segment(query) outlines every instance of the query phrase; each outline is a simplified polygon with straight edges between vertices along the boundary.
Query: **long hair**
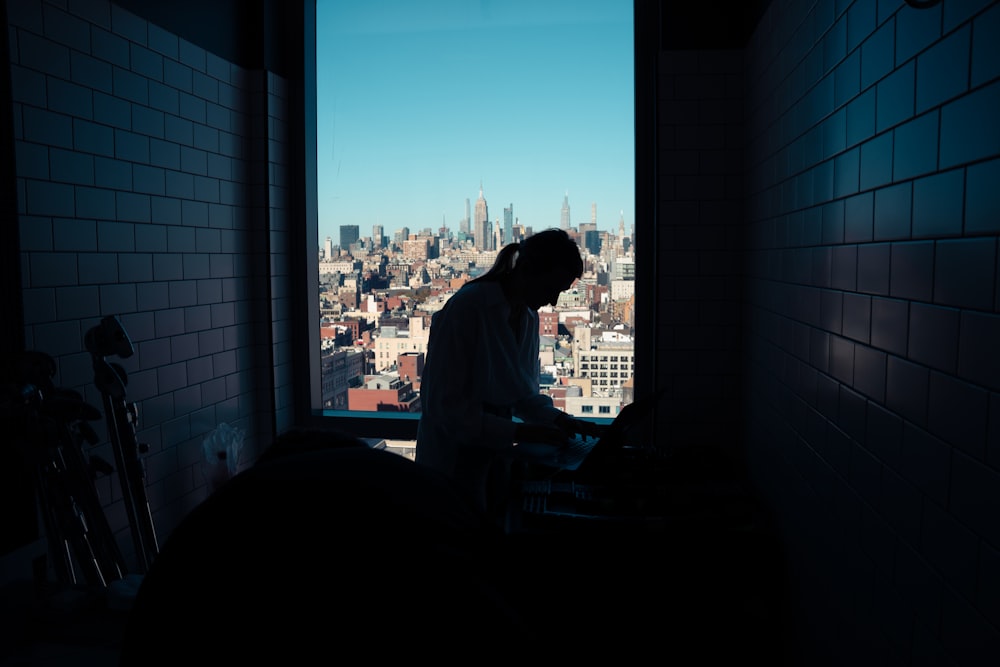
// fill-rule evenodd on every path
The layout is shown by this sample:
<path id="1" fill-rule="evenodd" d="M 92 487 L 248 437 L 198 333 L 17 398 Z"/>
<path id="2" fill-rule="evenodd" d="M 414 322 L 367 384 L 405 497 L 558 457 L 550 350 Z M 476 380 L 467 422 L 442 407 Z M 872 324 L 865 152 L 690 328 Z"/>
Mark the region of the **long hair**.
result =
<path id="1" fill-rule="evenodd" d="M 492 267 L 484 274 L 468 282 L 501 282 L 513 273 L 516 266 L 530 274 L 540 273 L 554 265 L 565 268 L 568 273 L 579 279 L 583 271 L 583 263 L 577 243 L 562 229 L 552 228 L 537 233 L 528 237 L 522 242 L 508 244 L 500 250 Z"/>

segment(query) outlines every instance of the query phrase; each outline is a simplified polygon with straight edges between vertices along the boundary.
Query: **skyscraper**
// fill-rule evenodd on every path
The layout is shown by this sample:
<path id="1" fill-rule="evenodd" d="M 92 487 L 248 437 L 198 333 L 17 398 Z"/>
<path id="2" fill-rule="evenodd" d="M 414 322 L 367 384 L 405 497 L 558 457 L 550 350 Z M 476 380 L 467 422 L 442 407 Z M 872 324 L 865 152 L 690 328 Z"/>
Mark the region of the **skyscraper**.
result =
<path id="1" fill-rule="evenodd" d="M 328 260 L 332 259 L 333 253 L 333 246 L 331 237 L 327 236 L 325 239 L 324 248 L 324 259 Z"/>
<path id="2" fill-rule="evenodd" d="M 408 227 L 402 227 L 394 232 L 394 243 L 401 249 L 403 245 L 403 242 L 409 239 L 410 231 Z"/>
<path id="3" fill-rule="evenodd" d="M 470 202 L 469 198 L 465 198 L 465 214 L 464 218 L 460 221 L 460 232 L 465 235 L 468 235 L 470 232 L 470 224 L 471 220 L 470 207 Z"/>
<path id="4" fill-rule="evenodd" d="M 632 248 L 633 239 L 631 235 L 626 235 L 625 231 L 624 212 L 622 209 L 619 226 L 619 242 L 624 252 L 628 252 Z"/>
<path id="5" fill-rule="evenodd" d="M 504 222 L 502 243 L 505 245 L 512 243 L 513 239 L 512 235 L 513 233 L 513 204 L 511 203 L 509 207 L 504 207 Z"/>
<path id="6" fill-rule="evenodd" d="M 385 244 L 383 226 L 379 224 L 373 226 L 373 244 L 375 248 L 382 248 Z"/>
<path id="7" fill-rule="evenodd" d="M 570 222 L 570 207 L 568 201 L 568 190 L 565 195 L 563 205 L 561 211 L 560 224 L 560 228 L 564 230 L 569 230 L 571 225 Z"/>
<path id="8" fill-rule="evenodd" d="M 586 223 L 580 223 L 578 230 L 579 238 L 585 247 L 593 254 L 599 255 L 600 241 L 595 221 Z"/>
<path id="9" fill-rule="evenodd" d="M 492 236 L 488 229 L 489 225 L 488 210 L 487 203 L 484 197 L 482 183 L 480 186 L 479 196 L 475 205 L 475 214 L 473 231 L 476 250 L 491 250 Z"/>
<path id="10" fill-rule="evenodd" d="M 360 234 L 359 225 L 340 225 L 340 248 L 343 250 L 349 250 L 350 246 L 358 241 Z"/>

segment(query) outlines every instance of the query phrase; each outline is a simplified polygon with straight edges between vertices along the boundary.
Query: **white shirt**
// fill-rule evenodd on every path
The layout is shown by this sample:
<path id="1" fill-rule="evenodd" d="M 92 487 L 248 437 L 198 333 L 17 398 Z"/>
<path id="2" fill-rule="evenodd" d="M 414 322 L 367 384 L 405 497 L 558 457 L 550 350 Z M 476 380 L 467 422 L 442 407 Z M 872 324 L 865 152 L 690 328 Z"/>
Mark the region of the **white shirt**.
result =
<path id="1" fill-rule="evenodd" d="M 508 321 L 511 310 L 498 282 L 477 282 L 465 285 L 433 316 L 424 368 L 421 378 L 421 412 L 416 444 L 416 460 L 452 476 L 461 449 L 471 447 L 493 450 L 499 455 L 511 452 L 516 424 L 509 418 L 494 413 L 506 411 L 525 422 L 551 423 L 562 413 L 554 407 L 550 398 L 539 393 L 539 329 L 537 312 L 526 307 L 516 334 Z"/>

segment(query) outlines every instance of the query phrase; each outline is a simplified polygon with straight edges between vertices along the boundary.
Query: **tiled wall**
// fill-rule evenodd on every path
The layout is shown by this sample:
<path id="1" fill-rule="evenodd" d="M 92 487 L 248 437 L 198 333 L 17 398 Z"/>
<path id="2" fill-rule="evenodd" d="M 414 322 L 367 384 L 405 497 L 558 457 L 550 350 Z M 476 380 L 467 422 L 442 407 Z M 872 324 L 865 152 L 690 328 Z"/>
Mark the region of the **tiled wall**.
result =
<path id="1" fill-rule="evenodd" d="M 102 407 L 83 334 L 104 316 L 117 315 L 134 343 L 135 355 L 118 361 L 128 373 L 127 398 L 138 404 L 138 439 L 152 448 L 145 459 L 151 508 L 158 532 L 165 538 L 176 523 L 209 493 L 203 472 L 202 440 L 223 421 L 245 431 L 244 460 L 249 462 L 275 433 L 275 406 L 284 408 L 288 372 L 281 370 L 288 329 L 287 228 L 287 84 L 267 71 L 245 69 L 104 0 L 8 0 L 11 68 L 26 346 L 52 355 L 59 364 L 55 384 L 81 392 L 92 405 Z M 117 476 L 100 478 L 98 488 L 125 551 L 131 548 Z M 95 423 L 103 442 L 93 452 L 113 462 L 102 421 Z"/>
<path id="2" fill-rule="evenodd" d="M 1000 187 L 1000 4 L 981 0 L 945 0 L 928 9 L 916 9 L 899 0 L 775 0 L 758 27 L 747 50 L 748 186 L 748 395 L 751 401 L 751 461 L 756 478 L 774 506 L 788 545 L 797 633 L 813 645 L 807 664 L 995 664 L 1000 652 L 1000 324 Z"/>
<path id="3" fill-rule="evenodd" d="M 657 117 L 658 172 L 657 177 L 657 270 L 660 278 L 656 294 L 656 383 L 667 390 L 667 399 L 659 412 L 658 439 L 669 446 L 708 445 L 730 447 L 739 441 L 743 259 L 743 51 L 664 51 L 659 53 Z"/>

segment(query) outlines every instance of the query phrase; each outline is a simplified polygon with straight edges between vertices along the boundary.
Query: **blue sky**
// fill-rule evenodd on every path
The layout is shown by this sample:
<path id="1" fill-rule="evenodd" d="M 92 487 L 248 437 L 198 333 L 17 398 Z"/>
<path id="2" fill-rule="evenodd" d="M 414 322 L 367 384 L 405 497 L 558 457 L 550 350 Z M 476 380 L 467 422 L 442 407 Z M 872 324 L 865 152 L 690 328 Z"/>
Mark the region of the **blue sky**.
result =
<path id="1" fill-rule="evenodd" d="M 317 0 L 317 138 L 319 237 L 339 240 L 339 225 L 358 224 L 362 236 L 370 236 L 374 224 L 381 224 L 388 235 L 405 226 L 414 231 L 446 225 L 457 233 L 467 198 L 473 211 L 481 183 L 492 221 L 503 220 L 503 209 L 511 205 L 518 221 L 537 230 L 559 226 L 563 198 L 568 194 L 573 227 L 591 220 L 591 205 L 596 203 L 598 228 L 616 231 L 623 210 L 627 232 L 634 224 L 634 95 L 632 1 L 625 0 Z"/>

